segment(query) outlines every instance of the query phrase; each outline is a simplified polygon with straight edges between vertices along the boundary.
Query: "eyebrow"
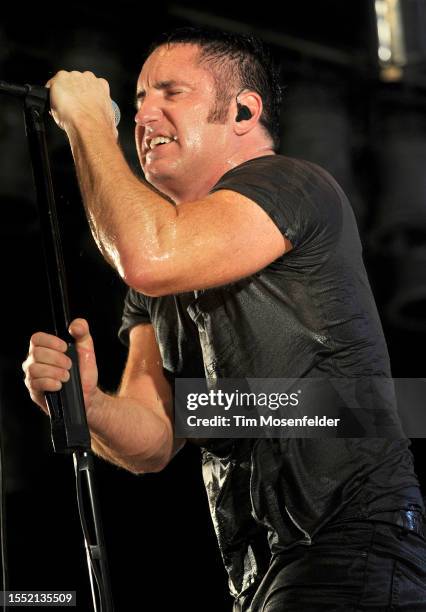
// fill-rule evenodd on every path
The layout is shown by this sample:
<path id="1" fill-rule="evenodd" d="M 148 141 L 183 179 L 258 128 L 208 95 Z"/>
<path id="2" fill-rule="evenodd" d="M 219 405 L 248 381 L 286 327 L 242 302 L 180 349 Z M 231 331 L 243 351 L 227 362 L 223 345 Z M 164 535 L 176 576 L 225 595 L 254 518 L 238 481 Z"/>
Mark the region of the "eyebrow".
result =
<path id="1" fill-rule="evenodd" d="M 154 84 L 154 89 L 160 90 L 164 90 L 172 88 L 178 86 L 190 87 L 192 89 L 190 84 L 182 80 L 168 80 L 164 81 L 160 81 Z M 136 107 L 139 100 L 144 99 L 146 91 L 142 88 L 137 91 L 134 101 Z"/>

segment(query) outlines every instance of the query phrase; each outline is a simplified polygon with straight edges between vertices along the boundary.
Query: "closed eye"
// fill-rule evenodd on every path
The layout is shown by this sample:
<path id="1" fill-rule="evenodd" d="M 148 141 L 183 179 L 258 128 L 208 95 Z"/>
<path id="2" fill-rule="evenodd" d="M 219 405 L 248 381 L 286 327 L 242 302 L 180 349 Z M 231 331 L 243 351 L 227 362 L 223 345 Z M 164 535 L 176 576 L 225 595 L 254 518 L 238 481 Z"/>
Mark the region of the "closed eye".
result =
<path id="1" fill-rule="evenodd" d="M 138 92 L 134 100 L 134 106 L 136 111 L 138 111 L 146 96 L 145 92 L 139 91 L 141 92 Z"/>

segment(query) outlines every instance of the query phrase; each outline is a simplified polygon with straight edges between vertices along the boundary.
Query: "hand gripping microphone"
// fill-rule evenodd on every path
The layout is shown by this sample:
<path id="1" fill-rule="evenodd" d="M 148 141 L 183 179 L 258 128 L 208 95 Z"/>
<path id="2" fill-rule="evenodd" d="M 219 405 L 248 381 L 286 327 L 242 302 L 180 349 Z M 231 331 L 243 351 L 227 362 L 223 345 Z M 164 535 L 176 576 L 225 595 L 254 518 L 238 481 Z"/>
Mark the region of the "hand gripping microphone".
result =
<path id="1" fill-rule="evenodd" d="M 0 93 L 4 93 L 11 96 L 25 98 L 28 94 L 36 92 L 39 98 L 41 98 L 48 102 L 50 93 L 48 88 L 41 86 L 27 85 L 29 84 L 21 85 L 11 84 L 4 81 L 0 81 Z M 120 110 L 117 104 L 112 100 L 111 100 L 114 116 L 115 126 L 117 127 L 121 118 Z"/>

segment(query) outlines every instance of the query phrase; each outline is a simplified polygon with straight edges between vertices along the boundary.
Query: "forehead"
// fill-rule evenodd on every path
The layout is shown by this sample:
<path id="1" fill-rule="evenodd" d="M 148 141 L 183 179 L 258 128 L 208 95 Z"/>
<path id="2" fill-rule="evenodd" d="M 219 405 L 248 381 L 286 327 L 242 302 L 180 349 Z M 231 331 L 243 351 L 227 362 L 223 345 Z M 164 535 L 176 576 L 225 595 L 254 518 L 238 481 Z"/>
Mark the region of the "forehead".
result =
<path id="1" fill-rule="evenodd" d="M 138 88 L 152 87 L 156 83 L 168 81 L 176 81 L 183 78 L 187 81 L 192 80 L 195 82 L 199 80 L 213 80 L 211 73 L 205 68 L 199 65 L 199 56 L 200 50 L 198 46 L 193 44 L 174 43 L 170 45 L 163 45 L 154 50 L 152 54 L 148 57 L 143 66 L 138 79 Z"/>

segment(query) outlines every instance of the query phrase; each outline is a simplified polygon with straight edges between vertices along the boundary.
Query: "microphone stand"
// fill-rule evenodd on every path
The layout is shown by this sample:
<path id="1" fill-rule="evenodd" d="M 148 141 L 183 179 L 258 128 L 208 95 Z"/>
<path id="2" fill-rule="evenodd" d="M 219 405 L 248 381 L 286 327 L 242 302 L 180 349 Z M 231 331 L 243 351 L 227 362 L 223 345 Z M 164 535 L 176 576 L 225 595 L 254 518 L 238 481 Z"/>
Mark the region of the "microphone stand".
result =
<path id="1" fill-rule="evenodd" d="M 26 132 L 28 140 L 42 233 L 49 292 L 55 334 L 68 342 L 67 354 L 73 362 L 69 381 L 64 383 L 60 391 L 46 393 L 51 422 L 51 434 L 54 452 L 73 454 L 76 482 L 78 507 L 84 538 L 94 612 L 113 612 L 113 605 L 104 538 L 98 506 L 94 481 L 94 468 L 90 434 L 87 423 L 78 365 L 78 357 L 73 338 L 68 331 L 70 319 L 65 270 L 62 252 L 59 227 L 51 175 L 45 130 L 44 118 L 49 101 L 49 91 L 46 87 L 27 85 L 13 85 L 0 81 L 0 92 L 23 98 Z M 88 517 L 83 497 L 84 483 L 86 487 L 90 517 Z M 98 588 L 99 609 L 95 589 L 95 581 Z"/>

